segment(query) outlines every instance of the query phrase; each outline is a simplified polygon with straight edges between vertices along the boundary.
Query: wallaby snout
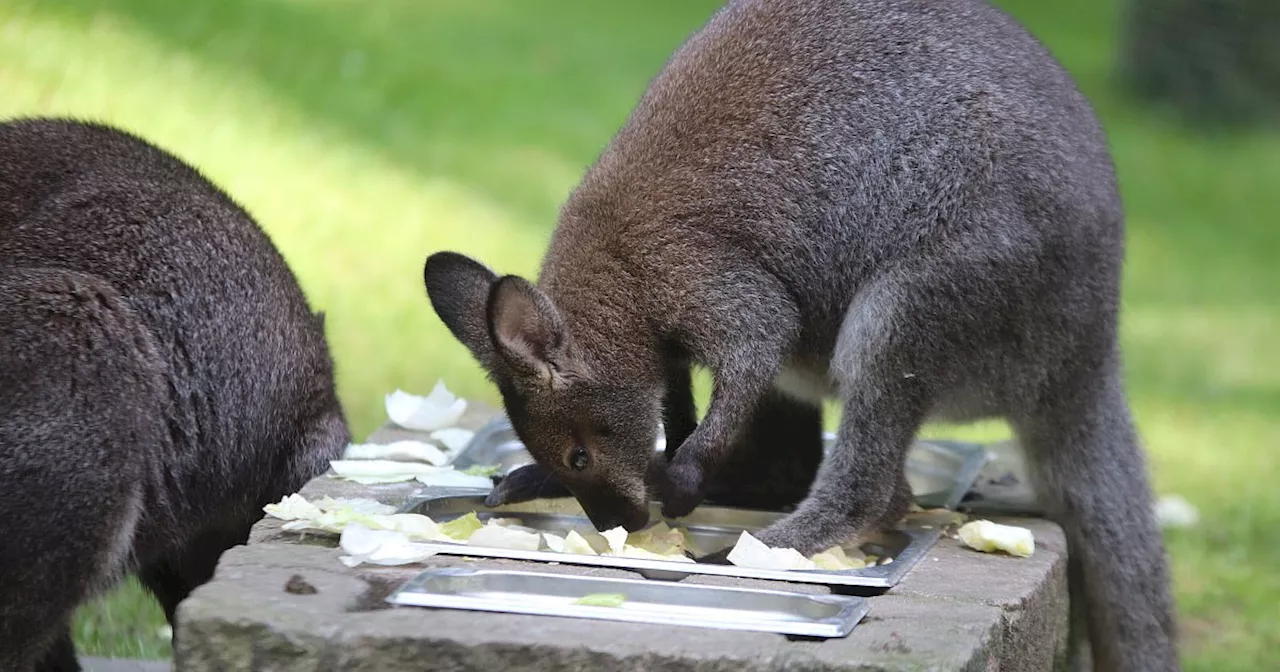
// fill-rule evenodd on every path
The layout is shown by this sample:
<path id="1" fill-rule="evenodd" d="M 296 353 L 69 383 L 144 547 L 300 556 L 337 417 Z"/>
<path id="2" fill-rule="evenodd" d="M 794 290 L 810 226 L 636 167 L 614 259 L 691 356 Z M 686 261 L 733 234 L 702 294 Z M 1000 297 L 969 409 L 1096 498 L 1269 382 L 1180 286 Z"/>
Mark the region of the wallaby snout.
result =
<path id="1" fill-rule="evenodd" d="M 644 500 L 638 501 L 612 495 L 603 489 L 598 492 L 575 494 L 576 498 L 596 529 L 601 532 L 622 526 L 627 532 L 636 532 L 647 527 L 650 517 L 648 502 Z"/>

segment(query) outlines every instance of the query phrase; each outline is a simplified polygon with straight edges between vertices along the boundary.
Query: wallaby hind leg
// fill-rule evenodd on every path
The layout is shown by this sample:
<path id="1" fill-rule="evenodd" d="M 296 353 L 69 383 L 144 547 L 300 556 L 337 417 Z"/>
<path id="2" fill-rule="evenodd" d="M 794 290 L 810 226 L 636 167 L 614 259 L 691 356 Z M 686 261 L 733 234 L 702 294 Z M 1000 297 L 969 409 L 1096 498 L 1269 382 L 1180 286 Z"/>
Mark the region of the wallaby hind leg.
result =
<path id="1" fill-rule="evenodd" d="M 866 283 L 848 309 L 830 365 L 844 402 L 837 442 L 819 470 L 809 494 L 793 514 L 760 532 L 759 539 L 772 546 L 792 547 L 805 554 L 816 553 L 874 528 L 893 526 L 905 512 L 912 496 L 905 477 L 906 456 L 940 389 L 953 384 L 960 375 L 953 353 L 961 342 L 980 342 L 984 311 L 976 302 L 984 300 L 967 282 L 981 270 L 956 249 L 957 259 L 917 260 L 912 267 L 886 270 Z"/>
<path id="2" fill-rule="evenodd" d="M 81 668 L 76 652 L 70 627 L 68 626 L 63 628 L 62 632 L 46 652 L 43 658 L 35 667 L 35 672 L 80 672 Z"/>
<path id="3" fill-rule="evenodd" d="M 1178 669 L 1174 609 L 1169 586 L 1169 572 L 1161 534 L 1155 521 L 1144 456 L 1140 450 L 1117 366 L 1109 363 L 1097 376 L 1076 375 L 1071 384 L 1058 385 L 1059 393 L 1044 400 L 1030 416 L 1012 420 L 1015 430 L 1027 454 L 1040 499 L 1066 533 L 1073 570 L 1073 627 L 1086 626 L 1095 672 L 1165 671 Z"/>
<path id="4" fill-rule="evenodd" d="M 204 531 L 179 552 L 151 563 L 138 572 L 139 581 L 154 595 L 164 611 L 170 625 L 176 628 L 175 616 L 177 607 L 193 590 L 211 579 L 218 561 L 227 549 L 246 542 L 252 527 L 250 523 L 234 528 L 221 528 Z"/>
<path id="5" fill-rule="evenodd" d="M 66 628 L 76 606 L 123 575 L 142 510 L 140 454 L 157 445 L 163 428 L 157 412 L 159 385 L 150 344 L 133 315 L 110 287 L 89 276 L 60 271 L 14 269 L 0 272 L 0 440 L 0 537 L 5 543 L 0 558 L 0 670 L 28 671 L 37 665 L 66 665 L 75 659 Z"/>

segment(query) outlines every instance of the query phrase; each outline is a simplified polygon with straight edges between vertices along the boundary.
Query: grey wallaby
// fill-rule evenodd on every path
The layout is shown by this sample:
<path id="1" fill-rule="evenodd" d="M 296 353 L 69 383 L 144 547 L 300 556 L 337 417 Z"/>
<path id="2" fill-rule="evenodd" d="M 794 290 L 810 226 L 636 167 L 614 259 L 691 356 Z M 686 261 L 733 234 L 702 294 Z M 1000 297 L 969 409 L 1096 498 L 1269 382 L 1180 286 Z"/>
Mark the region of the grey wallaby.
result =
<path id="1" fill-rule="evenodd" d="M 597 526 L 643 527 L 651 492 L 664 501 L 663 515 L 677 519 L 698 506 L 761 410 L 768 412 L 781 394 L 816 411 L 824 397 L 843 403 L 837 442 L 797 510 L 759 534 L 762 542 L 812 553 L 900 519 L 911 495 L 904 478 L 905 454 L 926 419 L 1006 418 L 1028 452 L 1044 507 L 1063 525 L 1069 540 L 1074 640 L 1088 638 L 1096 671 L 1177 670 L 1175 623 L 1162 538 L 1154 520 L 1145 466 L 1123 388 L 1117 326 L 1124 243 L 1123 210 L 1105 137 L 1090 105 L 1055 58 L 1013 18 L 981 0 L 733 0 L 675 52 L 565 204 L 535 285 L 450 251 L 432 254 L 423 268 L 428 295 L 440 318 L 489 373 L 518 434 L 538 463 L 533 468 L 574 494 Z M 707 413 L 666 458 L 650 459 L 659 420 L 684 413 L 679 392 L 690 365 L 707 366 L 715 381 Z M 779 468 L 792 458 L 788 440 L 773 444 Z"/>
<path id="2" fill-rule="evenodd" d="M 264 505 L 296 490 L 327 468 L 350 438 L 336 392 L 322 316 L 313 313 L 284 259 L 247 213 L 189 165 L 139 138 L 104 125 L 59 119 L 17 119 L 0 124 L 0 539 L 0 671 L 78 670 L 68 622 L 76 606 L 134 571 L 160 602 L 171 624 L 180 601 L 210 577 L 223 550 L 245 542 Z"/>

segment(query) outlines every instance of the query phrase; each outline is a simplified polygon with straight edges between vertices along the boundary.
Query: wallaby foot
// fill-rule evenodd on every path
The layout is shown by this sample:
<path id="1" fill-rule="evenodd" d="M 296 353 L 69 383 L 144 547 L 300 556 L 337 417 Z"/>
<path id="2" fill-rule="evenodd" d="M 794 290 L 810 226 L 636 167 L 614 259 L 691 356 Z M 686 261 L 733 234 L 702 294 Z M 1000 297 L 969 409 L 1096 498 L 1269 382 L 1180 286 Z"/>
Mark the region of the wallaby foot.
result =
<path id="1" fill-rule="evenodd" d="M 1174 609 L 1170 591 L 1168 566 L 1159 529 L 1155 521 L 1146 469 L 1116 366 L 1108 367 L 1096 377 L 1080 373 L 1070 385 L 1059 385 L 1059 394 L 1042 402 L 1037 414 L 1013 421 L 1019 440 L 1026 448 L 1039 495 L 1053 517 L 1064 527 L 1073 564 L 1073 628 L 1087 627 L 1095 672 L 1179 670 Z"/>
<path id="2" fill-rule="evenodd" d="M 905 468 L 886 510 L 873 526 L 874 529 L 883 530 L 890 530 L 898 527 L 902 519 L 910 509 L 914 496 L 909 483 L 905 478 Z"/>

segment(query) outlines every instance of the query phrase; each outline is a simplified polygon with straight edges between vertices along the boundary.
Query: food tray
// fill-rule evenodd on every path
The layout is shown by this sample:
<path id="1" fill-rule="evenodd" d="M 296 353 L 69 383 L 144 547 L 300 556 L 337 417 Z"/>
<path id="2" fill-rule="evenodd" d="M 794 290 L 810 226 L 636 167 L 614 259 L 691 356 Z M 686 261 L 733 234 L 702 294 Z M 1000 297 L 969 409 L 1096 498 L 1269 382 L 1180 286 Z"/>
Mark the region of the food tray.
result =
<path id="1" fill-rule="evenodd" d="M 970 489 L 986 461 L 986 452 L 982 445 L 947 441 L 915 441 L 909 452 L 906 467 L 906 474 L 918 505 L 925 508 L 955 508 Z M 452 465 L 460 470 L 475 466 L 497 466 L 499 474 L 503 475 L 533 460 L 515 433 L 505 415 L 500 415 L 480 429 L 469 443 L 453 458 Z M 825 449 L 829 451 L 835 440 L 835 434 L 828 433 L 824 435 Z M 655 450 L 662 450 L 665 443 L 661 437 L 655 445 Z"/>
<path id="2" fill-rule="evenodd" d="M 613 556 L 599 556 L 474 546 L 463 543 L 431 542 L 432 548 L 442 554 L 609 567 L 635 571 L 646 578 L 674 580 L 697 574 L 821 584 L 871 594 L 893 587 L 924 556 L 942 532 L 933 526 L 909 525 L 901 529 L 867 535 L 858 546 L 862 552 L 891 562 L 854 570 L 769 570 L 734 566 Z M 541 499 L 495 507 L 484 506 L 485 493 L 462 494 L 452 491 L 413 499 L 400 508 L 400 513 L 420 513 L 441 523 L 475 511 L 481 521 L 496 517 L 512 517 L 520 519 L 525 527 L 560 534 L 576 529 L 582 535 L 596 530 L 574 497 Z M 695 509 L 689 516 L 668 523 L 686 528 L 701 554 L 710 553 L 733 546 L 743 531 L 755 533 L 787 515 L 782 513 L 705 505 Z M 651 521 L 662 520 L 660 503 L 651 503 Z"/>
<path id="3" fill-rule="evenodd" d="M 819 595 L 662 582 L 526 572 L 460 568 L 444 568 L 424 570 L 386 599 L 393 605 L 485 611 L 774 633 L 804 637 L 835 638 L 847 636 L 869 610 L 863 598 L 837 595 Z M 594 606 L 574 604 L 575 600 L 591 594 L 622 594 L 627 599 L 617 606 Z"/>

